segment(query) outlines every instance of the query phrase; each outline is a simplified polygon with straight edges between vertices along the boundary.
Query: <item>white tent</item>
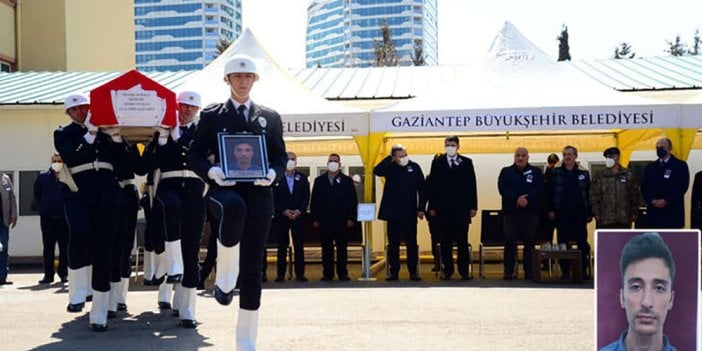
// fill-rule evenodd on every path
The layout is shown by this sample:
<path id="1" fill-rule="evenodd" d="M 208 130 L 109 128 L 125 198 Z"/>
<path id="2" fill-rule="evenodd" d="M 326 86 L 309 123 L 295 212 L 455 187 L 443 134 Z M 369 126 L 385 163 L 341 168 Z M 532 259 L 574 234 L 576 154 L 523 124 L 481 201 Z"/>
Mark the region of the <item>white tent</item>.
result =
<path id="1" fill-rule="evenodd" d="M 314 94 L 300 83 L 276 62 L 260 44 L 249 29 L 245 29 L 238 39 L 218 57 L 201 71 L 194 74 L 181 86 L 181 90 L 194 90 L 202 95 L 204 105 L 225 101 L 230 97 L 229 87 L 223 82 L 223 73 L 226 62 L 235 54 L 245 54 L 253 58 L 257 65 L 260 78 L 255 84 L 251 94 L 253 101 L 276 110 L 281 114 L 285 136 L 345 136 L 368 135 L 368 114 L 361 110 L 328 101 Z"/>
<path id="2" fill-rule="evenodd" d="M 484 63 L 473 67 L 465 77 L 457 77 L 456 83 L 435 92 L 371 112 L 371 132 L 428 132 L 534 131 L 586 129 L 591 130 L 698 127 L 702 125 L 699 119 L 690 116 L 700 116 L 700 105 L 686 105 L 660 102 L 611 90 L 596 83 L 570 68 L 558 64 L 524 37 L 511 23 L 507 22 L 495 38 Z"/>

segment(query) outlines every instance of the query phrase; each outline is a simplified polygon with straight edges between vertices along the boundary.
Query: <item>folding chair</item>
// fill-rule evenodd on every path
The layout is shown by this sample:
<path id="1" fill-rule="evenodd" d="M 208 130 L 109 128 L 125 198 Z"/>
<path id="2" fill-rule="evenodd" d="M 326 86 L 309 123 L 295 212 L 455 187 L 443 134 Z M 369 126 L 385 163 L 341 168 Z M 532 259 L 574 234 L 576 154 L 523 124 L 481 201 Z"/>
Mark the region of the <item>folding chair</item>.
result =
<path id="1" fill-rule="evenodd" d="M 481 278 L 485 279 L 484 268 L 484 254 L 486 250 L 502 250 L 504 253 L 505 241 L 505 236 L 503 226 L 503 215 L 501 210 L 482 210 L 481 215 L 481 240 L 479 248 L 479 259 L 480 263 L 479 270 L 480 270 L 479 274 Z"/>

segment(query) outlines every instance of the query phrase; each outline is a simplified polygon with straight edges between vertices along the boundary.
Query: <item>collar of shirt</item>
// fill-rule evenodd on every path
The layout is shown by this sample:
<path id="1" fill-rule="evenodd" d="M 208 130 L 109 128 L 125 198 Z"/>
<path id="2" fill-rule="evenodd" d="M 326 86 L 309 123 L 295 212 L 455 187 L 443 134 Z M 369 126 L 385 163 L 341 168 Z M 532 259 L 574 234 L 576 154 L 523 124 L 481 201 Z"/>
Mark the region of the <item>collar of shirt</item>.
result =
<path id="1" fill-rule="evenodd" d="M 453 165 L 452 160 L 455 161 L 457 159 L 457 155 L 453 156 L 455 157 L 451 157 L 447 155 L 446 154 L 447 161 L 449 165 Z"/>
<path id="2" fill-rule="evenodd" d="M 625 341 L 628 331 L 625 330 L 620 336 L 618 340 L 608 345 L 599 351 L 626 351 Z M 677 350 L 670 343 L 669 338 L 664 335 L 663 338 L 663 351 L 672 351 Z"/>
<path id="3" fill-rule="evenodd" d="M 660 162 L 663 164 L 665 164 L 670 160 L 671 156 L 672 155 L 668 155 L 666 158 L 662 159 L 660 159 Z"/>
<path id="4" fill-rule="evenodd" d="M 248 99 L 247 101 L 242 104 L 247 107 L 246 108 L 247 114 L 249 110 L 250 112 L 252 102 L 251 99 Z M 239 106 L 243 105 L 232 98 L 230 98 L 236 110 L 238 111 Z"/>

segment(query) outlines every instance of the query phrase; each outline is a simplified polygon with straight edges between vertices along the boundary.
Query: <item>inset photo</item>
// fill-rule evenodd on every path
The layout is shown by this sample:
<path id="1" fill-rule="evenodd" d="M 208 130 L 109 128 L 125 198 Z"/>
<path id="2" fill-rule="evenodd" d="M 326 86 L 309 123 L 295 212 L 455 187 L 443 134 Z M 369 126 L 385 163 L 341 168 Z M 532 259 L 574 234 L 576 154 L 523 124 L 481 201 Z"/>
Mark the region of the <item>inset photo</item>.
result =
<path id="1" fill-rule="evenodd" d="M 700 308 L 700 230 L 597 230 L 595 234 L 596 258 L 595 291 L 595 343 L 600 351 L 621 351 L 639 349 L 664 350 L 699 350 Z"/>

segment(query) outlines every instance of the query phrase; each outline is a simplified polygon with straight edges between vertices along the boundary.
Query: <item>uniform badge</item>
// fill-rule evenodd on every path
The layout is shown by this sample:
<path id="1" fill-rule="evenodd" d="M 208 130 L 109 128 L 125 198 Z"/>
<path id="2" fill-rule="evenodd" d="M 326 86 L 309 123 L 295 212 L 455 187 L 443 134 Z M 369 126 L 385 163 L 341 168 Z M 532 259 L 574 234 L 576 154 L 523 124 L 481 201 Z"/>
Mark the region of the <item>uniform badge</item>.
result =
<path id="1" fill-rule="evenodd" d="M 533 176 L 532 174 L 528 174 L 526 178 L 526 182 L 528 183 L 532 183 L 533 181 Z"/>
<path id="2" fill-rule="evenodd" d="M 407 171 L 411 173 L 412 172 L 414 171 L 412 167 L 413 166 L 408 166 L 407 169 Z"/>
<path id="3" fill-rule="evenodd" d="M 670 169 L 666 169 L 664 175 L 664 179 L 669 179 L 672 173 L 672 170 Z"/>
<path id="4" fill-rule="evenodd" d="M 578 180 L 582 181 L 585 180 L 585 175 L 582 174 L 578 176 Z"/>
<path id="5" fill-rule="evenodd" d="M 297 182 L 298 181 L 300 180 L 300 177 L 297 173 L 294 178 Z"/>
<path id="6" fill-rule="evenodd" d="M 261 117 L 259 117 L 258 120 L 259 124 L 262 128 L 266 128 L 267 124 L 267 120 L 265 118 Z"/>
<path id="7" fill-rule="evenodd" d="M 336 182 L 340 184 L 341 183 L 341 179 L 340 178 L 336 178 Z"/>
<path id="8" fill-rule="evenodd" d="M 622 183 L 626 183 L 627 181 L 625 177 L 623 176 L 621 177 L 620 178 L 620 182 Z"/>

